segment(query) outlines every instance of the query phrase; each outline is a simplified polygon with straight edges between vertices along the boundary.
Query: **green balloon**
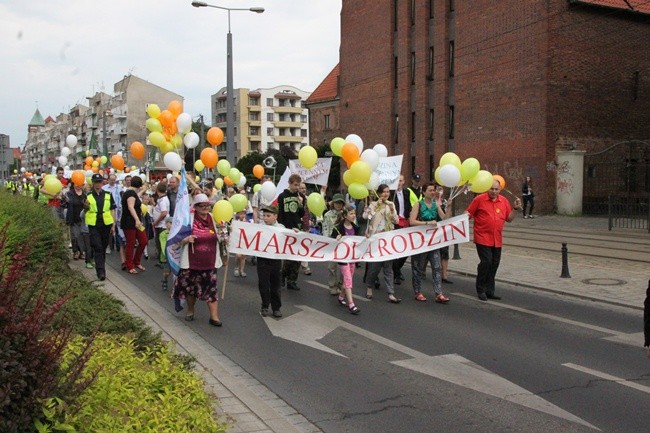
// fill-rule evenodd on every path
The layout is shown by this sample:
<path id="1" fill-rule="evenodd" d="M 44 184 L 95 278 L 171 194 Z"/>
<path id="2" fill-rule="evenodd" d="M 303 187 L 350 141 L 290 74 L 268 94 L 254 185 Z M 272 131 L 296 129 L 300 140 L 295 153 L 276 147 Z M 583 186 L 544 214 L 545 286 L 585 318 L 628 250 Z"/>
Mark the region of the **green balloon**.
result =
<path id="1" fill-rule="evenodd" d="M 228 176 L 231 170 L 231 166 L 229 162 L 227 160 L 223 159 L 217 163 L 217 171 L 223 176 Z"/>
<path id="2" fill-rule="evenodd" d="M 479 161 L 475 158 L 468 158 L 462 162 L 460 169 L 461 177 L 462 180 L 467 181 L 473 178 L 478 173 L 480 169 L 480 165 Z"/>
<path id="3" fill-rule="evenodd" d="M 366 198 L 369 194 L 367 188 L 362 184 L 356 182 L 351 184 L 348 187 L 348 192 L 352 198 L 357 199 L 362 199 Z"/>
<path id="4" fill-rule="evenodd" d="M 331 140 L 330 147 L 332 151 L 335 155 L 340 157 L 342 148 L 345 143 L 344 139 L 340 137 L 335 137 L 335 138 Z"/>
<path id="5" fill-rule="evenodd" d="M 261 186 L 263 185 L 260 184 L 255 184 L 253 188 L 253 192 L 256 193 L 260 191 L 261 190 Z"/>
<path id="6" fill-rule="evenodd" d="M 232 206 L 234 212 L 239 212 L 245 210 L 247 206 L 247 198 L 242 194 L 235 194 L 228 199 L 230 203 Z"/>
<path id="7" fill-rule="evenodd" d="M 471 180 L 470 178 L 471 191 L 475 193 L 482 193 L 488 191 L 491 187 L 493 183 L 493 178 L 491 173 L 485 170 L 480 170 Z"/>
<path id="8" fill-rule="evenodd" d="M 310 194 L 307 198 L 307 204 L 310 212 L 317 216 L 322 216 L 323 213 L 326 207 L 325 202 L 321 194 L 315 192 Z"/>
<path id="9" fill-rule="evenodd" d="M 157 118 L 150 118 L 146 120 L 146 125 L 147 129 L 151 132 L 162 132 L 163 128 L 160 122 Z"/>

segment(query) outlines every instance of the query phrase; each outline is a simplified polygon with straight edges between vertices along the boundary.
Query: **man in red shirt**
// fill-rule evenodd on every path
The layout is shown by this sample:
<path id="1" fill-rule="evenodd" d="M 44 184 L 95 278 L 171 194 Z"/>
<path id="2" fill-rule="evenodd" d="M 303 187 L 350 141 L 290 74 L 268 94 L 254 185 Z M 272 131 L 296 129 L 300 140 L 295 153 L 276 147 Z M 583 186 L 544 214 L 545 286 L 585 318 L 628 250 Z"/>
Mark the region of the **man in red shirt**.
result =
<path id="1" fill-rule="evenodd" d="M 472 202 L 465 212 L 474 220 L 474 241 L 480 261 L 477 268 L 476 287 L 479 300 L 496 299 L 502 299 L 495 295 L 495 277 L 500 262 L 502 243 L 502 233 L 505 222 L 512 222 L 516 215 L 516 210 L 521 210 L 521 200 L 515 197 L 513 210 L 508 200 L 500 196 L 501 186 L 498 180 L 494 180 L 489 192 L 478 195 Z"/>

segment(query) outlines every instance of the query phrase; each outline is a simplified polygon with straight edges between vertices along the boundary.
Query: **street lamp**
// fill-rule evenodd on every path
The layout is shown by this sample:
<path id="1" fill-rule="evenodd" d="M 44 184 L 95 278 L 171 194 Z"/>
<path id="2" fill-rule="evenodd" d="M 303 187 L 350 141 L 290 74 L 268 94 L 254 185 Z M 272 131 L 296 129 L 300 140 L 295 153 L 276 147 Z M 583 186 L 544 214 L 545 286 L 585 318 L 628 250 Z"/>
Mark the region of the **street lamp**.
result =
<path id="1" fill-rule="evenodd" d="M 194 1 L 190 4 L 195 7 L 210 7 L 228 11 L 227 55 L 227 80 L 226 119 L 227 127 L 226 134 L 227 154 L 226 158 L 231 164 L 235 164 L 234 157 L 234 104 L 233 95 L 234 91 L 233 86 L 233 66 L 232 37 L 230 23 L 230 11 L 248 11 L 258 13 L 263 13 L 265 9 L 261 7 L 241 8 L 230 8 L 212 5 L 202 1 Z"/>

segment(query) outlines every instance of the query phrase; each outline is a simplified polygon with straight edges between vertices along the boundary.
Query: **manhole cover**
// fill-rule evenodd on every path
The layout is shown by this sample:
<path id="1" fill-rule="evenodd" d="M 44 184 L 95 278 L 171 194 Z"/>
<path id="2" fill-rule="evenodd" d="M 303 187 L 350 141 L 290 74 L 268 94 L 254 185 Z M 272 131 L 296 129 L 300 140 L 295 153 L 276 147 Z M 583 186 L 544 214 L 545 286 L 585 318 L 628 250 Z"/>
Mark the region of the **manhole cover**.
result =
<path id="1" fill-rule="evenodd" d="M 590 279 L 586 279 L 582 280 L 583 283 L 591 285 L 601 285 L 605 286 L 616 285 L 622 285 L 627 284 L 627 282 L 623 280 L 611 278 L 592 278 Z"/>

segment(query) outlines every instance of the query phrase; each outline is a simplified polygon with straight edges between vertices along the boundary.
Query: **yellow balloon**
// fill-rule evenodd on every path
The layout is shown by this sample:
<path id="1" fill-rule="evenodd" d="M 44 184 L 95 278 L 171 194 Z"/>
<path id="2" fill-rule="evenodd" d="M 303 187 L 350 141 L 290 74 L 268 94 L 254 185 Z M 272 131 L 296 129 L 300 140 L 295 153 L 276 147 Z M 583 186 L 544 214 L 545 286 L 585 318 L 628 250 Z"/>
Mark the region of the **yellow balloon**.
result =
<path id="1" fill-rule="evenodd" d="M 318 156 L 316 150 L 312 146 L 308 145 L 303 147 L 299 150 L 298 159 L 302 166 L 308 169 L 312 168 L 316 164 Z"/>
<path id="2" fill-rule="evenodd" d="M 205 168 L 205 167 L 204 163 L 200 160 L 196 160 L 194 164 L 194 167 L 197 172 L 200 172 L 204 170 Z"/>
<path id="3" fill-rule="evenodd" d="M 173 147 L 177 149 L 181 147 L 183 143 L 183 140 L 180 134 L 175 134 L 170 140 L 170 141 Z"/>
<path id="4" fill-rule="evenodd" d="M 91 167 L 97 167 L 99 166 L 99 162 L 97 161 L 93 161 L 91 165 L 93 166 Z"/>
<path id="5" fill-rule="evenodd" d="M 335 137 L 335 138 L 331 140 L 330 147 L 332 151 L 335 155 L 340 157 L 342 148 L 345 143 L 344 139 L 340 137 Z"/>
<path id="6" fill-rule="evenodd" d="M 349 171 L 351 171 L 352 183 L 357 182 L 355 183 L 365 184 L 369 181 L 372 171 L 369 165 L 364 161 L 358 160 L 353 163 L 350 167 Z"/>
<path id="7" fill-rule="evenodd" d="M 146 109 L 147 114 L 152 118 L 156 118 L 157 119 L 160 115 L 161 111 L 158 105 L 156 104 L 149 104 Z"/>
<path id="8" fill-rule="evenodd" d="M 324 199 L 320 193 L 315 192 L 310 194 L 307 198 L 307 203 L 309 211 L 318 217 L 322 216 L 324 210 L 326 206 Z"/>
<path id="9" fill-rule="evenodd" d="M 148 207 L 147 205 L 143 203 L 141 206 L 141 211 L 143 215 L 147 213 L 148 211 Z"/>
<path id="10" fill-rule="evenodd" d="M 221 178 L 217 178 L 214 182 L 215 188 L 220 190 L 221 189 L 222 189 L 224 184 L 224 180 Z"/>
<path id="11" fill-rule="evenodd" d="M 440 159 L 440 166 L 445 166 L 443 165 L 451 164 L 455 166 L 460 170 L 462 165 L 460 159 L 455 153 L 451 152 L 446 152 L 448 153 L 443 154 L 441 158 Z"/>
<path id="12" fill-rule="evenodd" d="M 173 145 L 169 142 L 166 141 L 160 148 L 162 153 L 165 154 L 174 150 Z"/>
<path id="13" fill-rule="evenodd" d="M 234 212 L 232 204 L 227 200 L 223 199 L 216 202 L 213 208 L 212 213 L 214 220 L 219 223 L 222 222 L 228 222 L 232 219 Z"/>
<path id="14" fill-rule="evenodd" d="M 346 170 L 343 174 L 343 180 L 345 184 L 345 185 L 349 186 L 354 182 L 353 178 L 352 173 L 350 170 Z"/>

